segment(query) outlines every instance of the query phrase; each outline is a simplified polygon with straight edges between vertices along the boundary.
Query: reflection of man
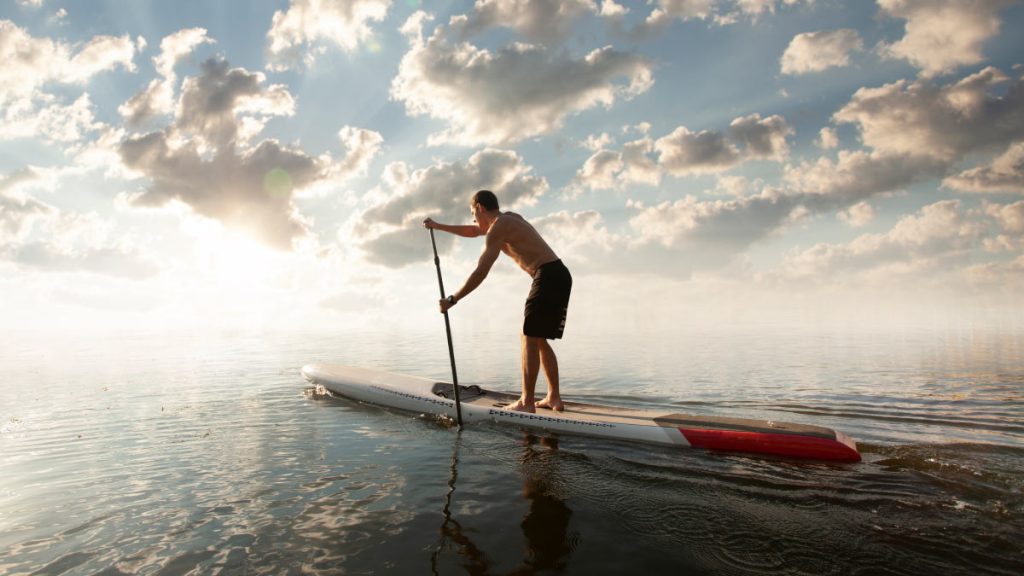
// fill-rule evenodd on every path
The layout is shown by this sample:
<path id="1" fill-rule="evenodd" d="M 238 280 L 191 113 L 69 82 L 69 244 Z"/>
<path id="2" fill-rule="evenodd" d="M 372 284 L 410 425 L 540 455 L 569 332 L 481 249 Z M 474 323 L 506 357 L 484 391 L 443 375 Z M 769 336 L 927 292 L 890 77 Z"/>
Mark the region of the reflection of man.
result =
<path id="1" fill-rule="evenodd" d="M 563 570 L 574 546 L 570 542 L 569 523 L 572 513 L 562 500 L 553 495 L 547 483 L 550 470 L 535 469 L 534 465 L 543 459 L 544 455 L 534 450 L 531 444 L 536 440 L 528 435 L 523 459 L 524 469 L 524 495 L 530 502 L 529 511 L 520 524 L 527 542 L 527 556 L 524 562 L 525 565 L 511 574 L 525 574 L 549 570 Z M 554 450 L 558 447 L 554 440 L 542 438 L 540 443 Z M 573 540 L 579 535 L 572 535 Z"/>
<path id="2" fill-rule="evenodd" d="M 518 214 L 500 211 L 497 197 L 490 191 L 482 190 L 474 194 L 469 204 L 475 221 L 475 225 L 450 225 L 437 223 L 428 217 L 423 223 L 426 228 L 440 230 L 465 237 L 475 237 L 486 235 L 485 244 L 477 266 L 461 288 L 440 302 L 441 311 L 445 312 L 470 293 L 482 283 L 501 251 L 507 254 L 525 271 L 534 278 L 526 304 L 521 346 L 522 352 L 522 390 L 520 398 L 507 408 L 512 410 L 534 412 L 536 406 L 560 411 L 564 409 L 559 390 L 559 379 L 557 357 L 547 340 L 561 338 L 563 334 L 572 282 L 569 271 L 533 226 Z M 535 402 L 534 393 L 538 372 L 542 365 L 548 382 L 548 393 L 544 399 Z"/>

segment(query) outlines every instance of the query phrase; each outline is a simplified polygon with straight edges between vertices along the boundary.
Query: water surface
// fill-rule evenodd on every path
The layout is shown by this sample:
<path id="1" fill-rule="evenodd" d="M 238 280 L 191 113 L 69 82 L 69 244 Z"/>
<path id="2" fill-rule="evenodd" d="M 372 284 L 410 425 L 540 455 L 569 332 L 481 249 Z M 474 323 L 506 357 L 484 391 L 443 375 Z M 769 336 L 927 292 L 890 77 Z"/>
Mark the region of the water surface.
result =
<path id="1" fill-rule="evenodd" d="M 834 465 L 606 442 L 582 437 L 527 434 L 520 429 L 483 424 L 458 431 L 441 420 L 318 395 L 298 375 L 304 363 L 332 361 L 444 379 L 449 367 L 443 334 L 230 334 L 178 337 L 154 335 L 59 339 L 5 334 L 0 357 L 0 574 L 375 573 L 503 574 L 632 572 L 722 574 L 1021 574 L 1024 567 L 1024 342 L 1016 332 L 982 331 L 855 333 L 722 330 L 716 333 L 662 333 L 623 341 L 575 335 L 558 345 L 567 396 L 585 401 L 807 423 L 842 429 L 857 440 L 865 461 L 852 465 Z M 456 336 L 461 381 L 499 389 L 517 389 L 517 335 L 467 334 Z"/>

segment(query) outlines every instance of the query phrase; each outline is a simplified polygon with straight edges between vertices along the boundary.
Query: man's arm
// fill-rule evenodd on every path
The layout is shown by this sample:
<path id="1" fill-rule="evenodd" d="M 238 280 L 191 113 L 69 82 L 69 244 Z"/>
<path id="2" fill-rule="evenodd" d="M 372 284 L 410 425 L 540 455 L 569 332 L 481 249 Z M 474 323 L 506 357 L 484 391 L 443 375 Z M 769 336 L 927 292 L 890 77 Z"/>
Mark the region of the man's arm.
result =
<path id="1" fill-rule="evenodd" d="M 475 225 L 450 225 L 438 223 L 427 217 L 423 222 L 424 227 L 430 229 L 437 229 L 446 232 L 469 238 L 477 237 L 483 234 L 479 227 Z"/>
<path id="2" fill-rule="evenodd" d="M 487 235 L 484 248 L 476 268 L 467 279 L 462 287 L 452 295 L 458 303 L 481 284 L 501 252 L 502 241 L 500 237 L 500 231 L 496 230 L 497 224 L 495 224 Z M 452 306 L 447 299 L 442 299 L 439 304 L 443 313 Z"/>

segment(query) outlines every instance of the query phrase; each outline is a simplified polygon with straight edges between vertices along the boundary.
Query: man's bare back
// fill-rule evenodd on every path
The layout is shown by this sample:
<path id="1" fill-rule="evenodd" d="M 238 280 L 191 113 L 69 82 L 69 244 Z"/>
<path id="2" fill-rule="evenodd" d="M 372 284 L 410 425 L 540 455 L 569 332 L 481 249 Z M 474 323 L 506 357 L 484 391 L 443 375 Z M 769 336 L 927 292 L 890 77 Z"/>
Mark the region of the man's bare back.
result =
<path id="1" fill-rule="evenodd" d="M 487 233 L 488 236 L 495 235 L 501 246 L 501 251 L 510 257 L 525 271 L 532 276 L 540 266 L 558 259 L 557 255 L 543 239 L 533 226 L 520 215 L 512 212 L 502 212 Z"/>

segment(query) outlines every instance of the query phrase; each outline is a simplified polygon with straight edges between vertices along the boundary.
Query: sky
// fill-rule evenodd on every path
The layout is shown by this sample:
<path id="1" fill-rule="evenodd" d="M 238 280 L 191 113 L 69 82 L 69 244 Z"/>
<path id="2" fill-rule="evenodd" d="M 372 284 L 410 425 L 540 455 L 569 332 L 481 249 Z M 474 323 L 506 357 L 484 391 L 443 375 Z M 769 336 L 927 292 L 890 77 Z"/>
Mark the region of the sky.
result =
<path id="1" fill-rule="evenodd" d="M 822 323 L 863 327 L 893 322 L 1024 328 L 1024 35 L 1024 4 L 1010 0 L 649 0 L 496 0 L 429 2 L 410 0 L 283 0 L 256 2 L 7 0 L 0 8 L 0 310 L 5 330 L 48 331 L 244 329 L 399 330 L 436 324 L 438 291 L 426 219 L 469 224 L 468 198 L 476 189 L 494 189 L 504 208 L 521 213 L 537 227 L 574 274 L 568 330 L 627 336 L 656 327 Z M 503 257 L 480 288 L 451 312 L 458 329 L 517 330 L 530 278 Z M 449 294 L 475 266 L 482 242 L 439 234 L 436 241 Z"/>

